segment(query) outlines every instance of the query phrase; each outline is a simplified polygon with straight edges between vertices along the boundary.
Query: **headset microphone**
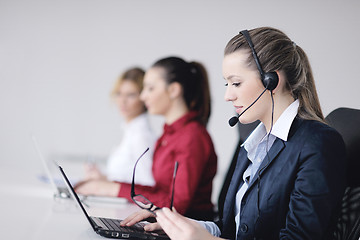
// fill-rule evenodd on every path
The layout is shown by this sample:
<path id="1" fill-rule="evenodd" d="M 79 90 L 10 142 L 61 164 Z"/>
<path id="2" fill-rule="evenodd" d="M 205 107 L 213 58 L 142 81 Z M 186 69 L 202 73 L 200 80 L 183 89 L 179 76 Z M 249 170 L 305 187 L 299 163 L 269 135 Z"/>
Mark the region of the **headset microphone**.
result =
<path id="1" fill-rule="evenodd" d="M 260 97 L 264 94 L 267 89 L 265 88 L 259 96 L 243 111 L 237 116 L 232 116 L 234 117 L 230 118 L 228 122 L 231 127 L 235 126 L 239 120 L 240 116 L 241 116 L 251 107 L 257 102 Z"/>
<path id="2" fill-rule="evenodd" d="M 240 117 L 236 116 L 232 116 L 234 117 L 230 118 L 228 122 L 231 127 L 235 126 L 239 120 L 238 118 Z"/>

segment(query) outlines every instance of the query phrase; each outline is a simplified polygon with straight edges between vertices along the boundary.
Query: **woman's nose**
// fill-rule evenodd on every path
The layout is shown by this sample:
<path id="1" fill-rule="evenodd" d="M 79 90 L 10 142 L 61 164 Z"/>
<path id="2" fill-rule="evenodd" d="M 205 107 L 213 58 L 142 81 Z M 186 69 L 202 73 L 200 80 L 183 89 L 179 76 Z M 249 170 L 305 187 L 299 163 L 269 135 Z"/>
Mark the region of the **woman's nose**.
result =
<path id="1" fill-rule="evenodd" d="M 234 101 L 236 98 L 235 94 L 233 92 L 229 86 L 227 86 L 226 89 L 224 97 L 225 101 Z"/>
<path id="2" fill-rule="evenodd" d="M 119 97 L 118 100 L 118 104 L 122 105 L 126 104 L 126 98 L 124 97 Z"/>
<path id="3" fill-rule="evenodd" d="M 144 90 L 142 91 L 141 91 L 140 95 L 140 99 L 141 101 L 145 101 L 145 94 Z"/>

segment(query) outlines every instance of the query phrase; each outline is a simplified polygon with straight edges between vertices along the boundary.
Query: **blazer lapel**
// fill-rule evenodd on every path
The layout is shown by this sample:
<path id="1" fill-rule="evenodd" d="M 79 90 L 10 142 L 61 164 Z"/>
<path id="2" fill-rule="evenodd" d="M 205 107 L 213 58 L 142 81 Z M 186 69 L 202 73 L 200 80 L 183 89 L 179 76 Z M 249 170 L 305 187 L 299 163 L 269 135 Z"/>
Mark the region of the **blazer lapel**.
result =
<path id="1" fill-rule="evenodd" d="M 264 172 L 271 164 L 273 161 L 283 149 L 286 146 L 284 141 L 278 138 L 277 138 L 272 146 L 269 151 L 267 155 L 261 164 L 254 178 L 250 183 L 248 190 L 252 187 L 257 180 L 259 175 L 261 176 Z M 289 132 L 288 139 L 290 139 L 299 127 L 303 121 L 303 120 L 297 117 L 296 116 L 292 124 Z M 246 192 L 245 195 L 247 194 Z"/>
<path id="2" fill-rule="evenodd" d="M 250 183 L 248 190 L 252 187 L 257 180 L 259 175 L 261 176 L 265 170 L 269 167 L 272 162 L 282 150 L 285 146 L 284 142 L 281 139 L 277 138 L 276 139 L 269 151 L 262 162 L 253 179 Z"/>
<path id="3" fill-rule="evenodd" d="M 229 186 L 225 200 L 224 205 L 224 219 L 226 222 L 226 218 L 230 216 L 233 216 L 233 212 L 235 201 L 235 197 L 237 192 L 239 188 L 239 186 L 242 180 L 242 176 L 244 172 L 248 166 L 250 162 L 247 158 L 247 153 L 245 149 L 241 147 L 238 157 L 236 166 Z"/>

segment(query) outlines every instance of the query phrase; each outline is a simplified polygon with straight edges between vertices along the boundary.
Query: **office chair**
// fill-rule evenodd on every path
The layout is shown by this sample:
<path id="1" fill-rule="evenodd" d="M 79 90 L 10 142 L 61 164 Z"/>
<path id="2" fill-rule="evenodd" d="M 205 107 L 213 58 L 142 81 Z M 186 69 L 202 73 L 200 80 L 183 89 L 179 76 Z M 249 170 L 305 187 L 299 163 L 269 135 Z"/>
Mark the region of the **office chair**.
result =
<path id="1" fill-rule="evenodd" d="M 261 121 L 257 121 L 249 124 L 245 124 L 237 123 L 237 127 L 239 134 L 240 137 L 235 151 L 229 167 L 227 172 L 219 195 L 218 202 L 218 215 L 219 219 L 222 219 L 223 209 L 225 199 L 230 183 L 236 164 L 239 151 L 240 151 L 241 145 L 260 122 Z"/>
<path id="2" fill-rule="evenodd" d="M 360 237 L 360 126 L 359 128 L 360 120 L 360 110 L 348 108 L 338 108 L 331 112 L 325 119 L 329 125 L 336 129 L 342 136 L 346 145 L 347 157 L 347 186 L 342 200 L 342 204 L 340 216 L 338 219 L 336 228 L 333 237 L 334 240 L 358 240 Z"/>

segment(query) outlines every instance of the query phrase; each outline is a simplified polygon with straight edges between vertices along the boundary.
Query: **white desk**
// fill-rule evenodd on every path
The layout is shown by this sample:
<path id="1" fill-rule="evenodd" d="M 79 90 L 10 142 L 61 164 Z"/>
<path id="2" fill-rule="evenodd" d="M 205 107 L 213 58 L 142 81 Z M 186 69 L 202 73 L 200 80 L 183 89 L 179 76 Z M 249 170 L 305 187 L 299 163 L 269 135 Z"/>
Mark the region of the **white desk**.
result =
<path id="1" fill-rule="evenodd" d="M 81 211 L 73 200 L 69 199 L 61 199 L 53 197 L 53 191 L 50 185 L 39 181 L 36 177 L 36 173 L 29 173 L 24 170 L 1 166 L 0 173 L 0 211 L 1 215 L 0 224 L 0 239 L 37 239 L 62 239 L 107 239 L 95 233 Z M 90 215 L 97 216 L 123 219 L 131 213 L 140 209 L 135 205 L 130 203 L 122 203 L 118 204 L 112 203 L 108 203 L 86 202 L 91 207 L 87 210 Z"/>

